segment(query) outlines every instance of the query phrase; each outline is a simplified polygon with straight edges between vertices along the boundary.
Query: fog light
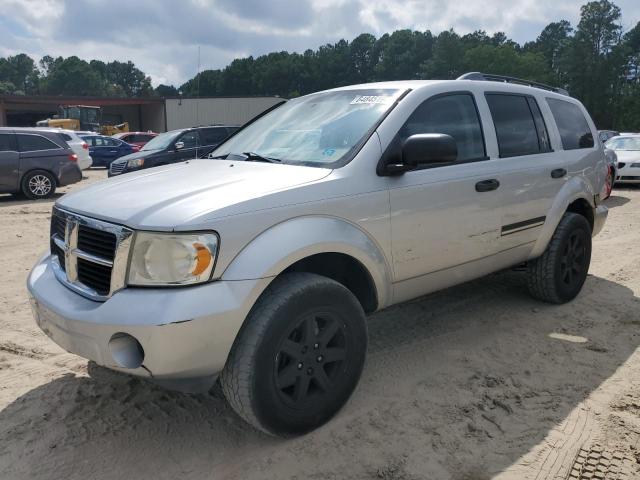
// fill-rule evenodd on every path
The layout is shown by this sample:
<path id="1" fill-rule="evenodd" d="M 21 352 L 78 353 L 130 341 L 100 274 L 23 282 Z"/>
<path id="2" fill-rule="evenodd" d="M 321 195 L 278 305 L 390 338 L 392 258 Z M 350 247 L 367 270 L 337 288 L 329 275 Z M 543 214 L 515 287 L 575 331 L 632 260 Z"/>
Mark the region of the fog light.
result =
<path id="1" fill-rule="evenodd" d="M 144 351 L 140 343 L 132 336 L 122 332 L 120 332 L 113 335 L 110 340 L 108 345 L 113 359 L 119 367 L 134 369 L 140 367 L 144 360 Z"/>

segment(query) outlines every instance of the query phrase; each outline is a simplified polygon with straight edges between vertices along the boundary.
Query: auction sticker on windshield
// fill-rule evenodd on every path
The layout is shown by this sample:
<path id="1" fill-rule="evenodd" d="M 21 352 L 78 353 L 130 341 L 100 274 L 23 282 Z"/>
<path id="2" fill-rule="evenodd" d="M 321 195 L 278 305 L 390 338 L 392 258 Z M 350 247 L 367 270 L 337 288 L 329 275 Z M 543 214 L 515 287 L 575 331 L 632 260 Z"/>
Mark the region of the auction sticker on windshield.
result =
<path id="1" fill-rule="evenodd" d="M 349 103 L 353 105 L 358 104 L 388 104 L 392 102 L 394 97 L 392 96 L 368 95 L 358 95 Z"/>

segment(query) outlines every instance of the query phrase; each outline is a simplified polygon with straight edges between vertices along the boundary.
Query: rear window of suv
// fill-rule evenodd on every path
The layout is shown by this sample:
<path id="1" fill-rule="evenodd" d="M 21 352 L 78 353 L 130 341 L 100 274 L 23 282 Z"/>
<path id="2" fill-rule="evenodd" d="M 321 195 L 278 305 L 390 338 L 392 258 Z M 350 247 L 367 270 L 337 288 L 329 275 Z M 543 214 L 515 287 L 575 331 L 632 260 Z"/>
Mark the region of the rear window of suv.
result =
<path id="1" fill-rule="evenodd" d="M 551 110 L 559 131 L 564 150 L 570 150 L 588 148 L 594 147 L 594 138 L 586 119 L 580 108 L 573 103 L 553 98 L 547 98 L 547 102 Z"/>
<path id="2" fill-rule="evenodd" d="M 42 136 L 38 135 L 20 134 L 16 134 L 17 139 L 20 152 L 36 151 L 56 149 L 62 148 L 61 147 L 48 139 Z"/>

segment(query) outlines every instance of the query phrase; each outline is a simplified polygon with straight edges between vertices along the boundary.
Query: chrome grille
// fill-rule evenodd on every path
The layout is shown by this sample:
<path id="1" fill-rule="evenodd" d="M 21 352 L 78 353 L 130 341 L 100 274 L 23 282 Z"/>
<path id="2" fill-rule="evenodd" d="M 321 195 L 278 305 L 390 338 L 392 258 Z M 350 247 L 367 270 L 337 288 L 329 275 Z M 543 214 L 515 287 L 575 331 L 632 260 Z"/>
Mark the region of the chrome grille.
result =
<path id="1" fill-rule="evenodd" d="M 54 271 L 58 280 L 73 290 L 91 299 L 103 301 L 125 286 L 125 275 L 131 239 L 133 232 L 125 227 L 68 212 L 54 207 L 52 214 L 51 229 L 51 250 L 54 257 Z"/>
<path id="2" fill-rule="evenodd" d="M 125 162 L 112 162 L 110 165 L 110 173 L 113 174 L 120 174 L 125 168 L 127 163 Z"/>

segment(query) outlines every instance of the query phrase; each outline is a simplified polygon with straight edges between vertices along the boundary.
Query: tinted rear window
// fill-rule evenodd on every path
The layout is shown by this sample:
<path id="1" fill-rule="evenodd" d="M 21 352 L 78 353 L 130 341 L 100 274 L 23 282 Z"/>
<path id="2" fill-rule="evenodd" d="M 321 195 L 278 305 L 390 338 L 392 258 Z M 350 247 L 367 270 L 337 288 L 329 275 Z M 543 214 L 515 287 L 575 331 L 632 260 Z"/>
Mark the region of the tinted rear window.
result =
<path id="1" fill-rule="evenodd" d="M 500 157 L 508 157 L 534 154 L 543 151 L 540 146 L 536 124 L 526 96 L 503 94 L 485 94 L 493 119 L 497 137 Z"/>
<path id="2" fill-rule="evenodd" d="M 32 151 L 39 151 L 44 150 L 57 149 L 62 148 L 50 140 L 42 136 L 38 135 L 16 134 L 16 137 L 18 142 L 19 150 L 23 152 Z"/>
<path id="3" fill-rule="evenodd" d="M 15 151 L 16 149 L 14 142 L 14 138 L 13 134 L 0 133 L 0 152 L 5 151 Z"/>
<path id="4" fill-rule="evenodd" d="M 565 101 L 556 99 L 548 98 L 547 101 L 554 117 L 560 134 L 562 143 L 564 150 L 569 150 L 587 148 L 592 148 L 594 145 L 594 138 L 586 119 L 580 108 L 575 104 Z"/>

